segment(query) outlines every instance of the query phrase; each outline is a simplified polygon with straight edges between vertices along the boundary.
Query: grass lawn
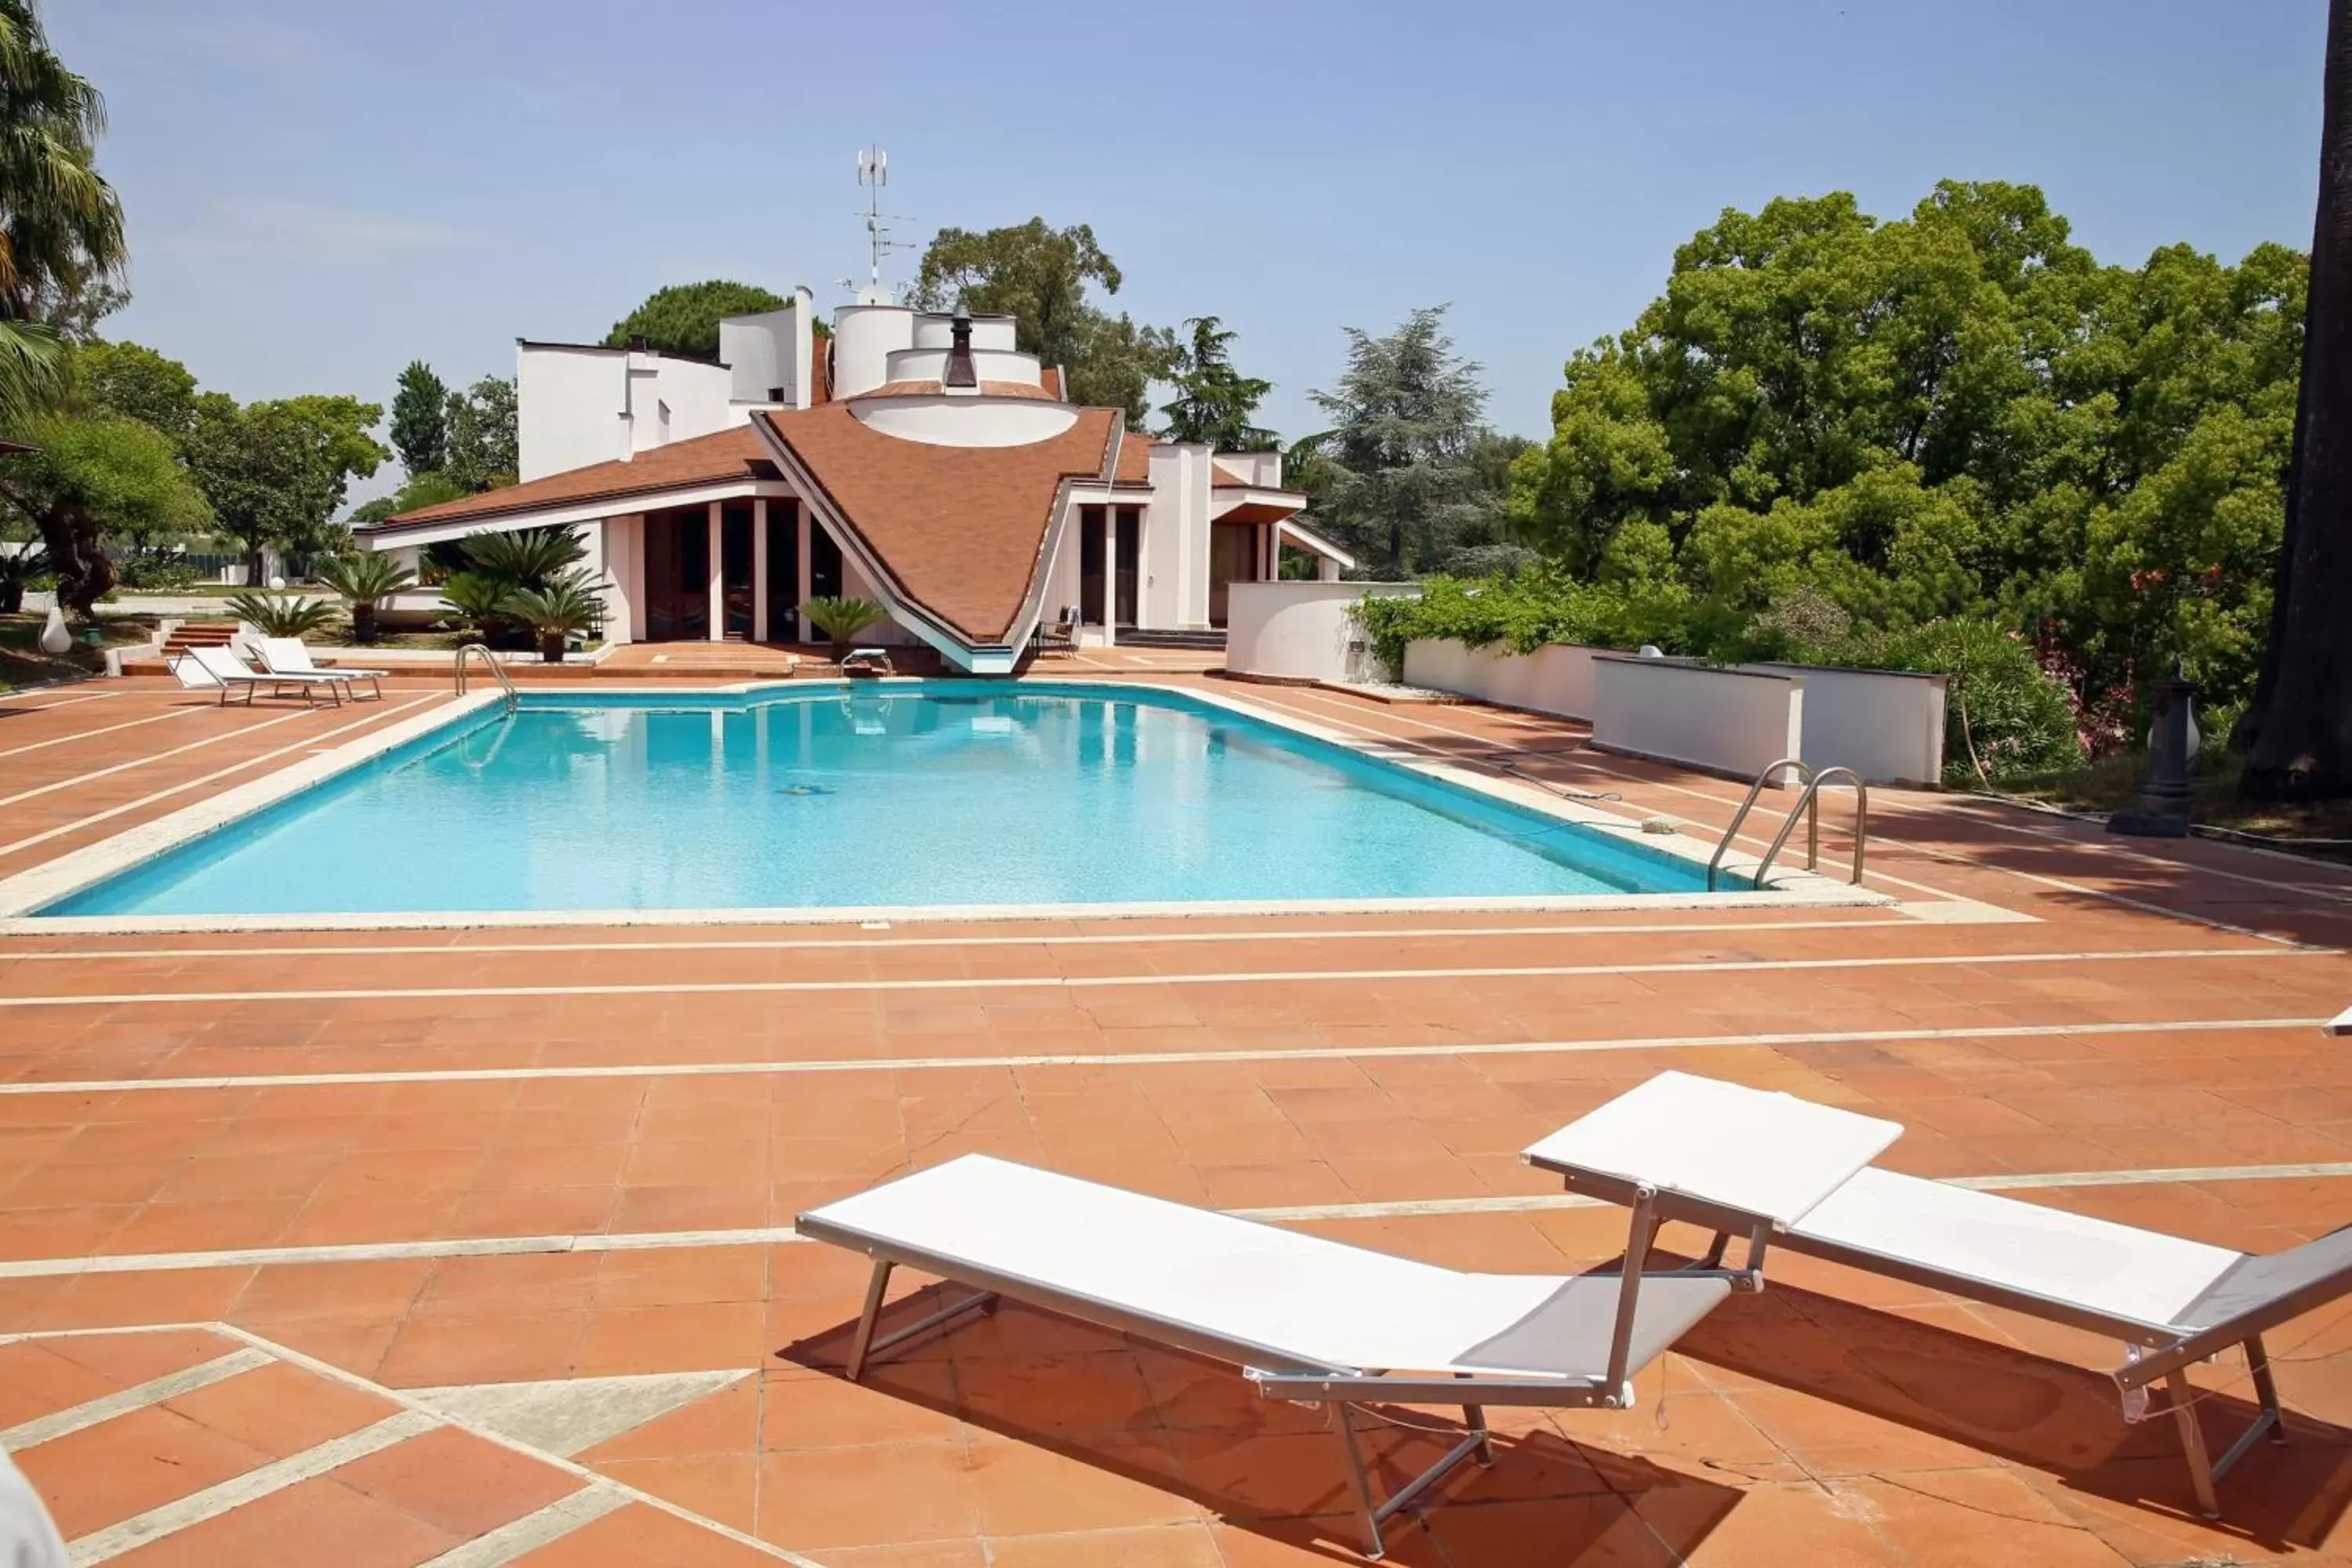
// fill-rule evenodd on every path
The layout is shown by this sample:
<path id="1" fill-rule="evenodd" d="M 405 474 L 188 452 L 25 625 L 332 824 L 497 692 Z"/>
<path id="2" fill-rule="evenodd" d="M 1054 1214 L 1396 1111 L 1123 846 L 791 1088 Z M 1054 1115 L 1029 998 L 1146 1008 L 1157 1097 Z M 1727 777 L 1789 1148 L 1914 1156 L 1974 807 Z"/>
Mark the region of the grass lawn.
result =
<path id="1" fill-rule="evenodd" d="M 2273 839 L 2280 849 L 2309 848 L 2338 858 L 2352 852 L 2352 842 L 2339 851 L 2294 844 L 2294 840 L 2352 840 L 2352 801 L 2322 802 L 2291 805 L 2244 800 L 2237 794 L 2241 759 L 2215 738 L 2200 755 L 2190 773 L 2192 824 Z M 2147 765 L 2144 750 L 2115 752 L 2070 773 L 2011 784 L 1999 792 L 2074 810 L 2108 813 L 2134 806 Z"/>

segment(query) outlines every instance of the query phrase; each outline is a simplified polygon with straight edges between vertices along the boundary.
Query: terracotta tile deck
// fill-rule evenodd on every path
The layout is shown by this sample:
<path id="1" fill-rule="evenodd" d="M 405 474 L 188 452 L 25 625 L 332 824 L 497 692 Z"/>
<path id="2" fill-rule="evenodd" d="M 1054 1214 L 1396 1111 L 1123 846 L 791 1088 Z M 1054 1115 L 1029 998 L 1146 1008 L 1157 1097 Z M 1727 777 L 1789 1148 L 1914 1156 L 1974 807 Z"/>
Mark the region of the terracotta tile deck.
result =
<path id="1" fill-rule="evenodd" d="M 791 1237 L 800 1208 L 975 1148 L 1471 1268 L 1554 1269 L 1612 1257 L 1622 1216 L 1566 1205 L 1515 1152 L 1558 1124 L 1669 1066 L 1775 1088 L 1905 1121 L 1889 1163 L 1923 1174 L 2037 1177 L 2019 1196 L 2260 1251 L 2332 1230 L 2352 1208 L 2352 1060 L 2313 1026 L 2351 1000 L 2352 873 L 2196 842 L 2157 847 L 1954 796 L 1876 793 L 1870 874 L 1899 908 L 821 927 L 661 927 L 0 937 L 0 1433 L 142 1388 L 130 1407 L 19 1449 L 67 1531 L 124 1563 L 816 1563 L 824 1568 L 1248 1568 L 1348 1559 L 1354 1541 L 1335 1443 L 1319 1412 L 1257 1402 L 1232 1370 L 1013 1307 L 845 1384 L 837 1370 L 866 1272 L 858 1259 Z M 1409 1565 L 2134 1563 L 2352 1559 L 2352 1309 L 2327 1309 L 2272 1336 L 2294 1441 L 2252 1453 L 2221 1488 L 2228 1522 L 2196 1518 L 2168 1421 L 2126 1426 L 2105 1373 L 2116 1348 L 2081 1334 L 1786 1256 L 1763 1297 L 1735 1299 L 1648 1374 L 1633 1414 L 1510 1412 L 1497 1465 L 1452 1482 L 1424 1524 L 1391 1527 L 1391 1556 Z M 396 680 L 381 706 L 218 708 L 148 679 L 0 698 L 0 875 L 22 869 L 444 700 L 445 683 Z M 1330 691 L 1214 683 L 1223 696 L 1465 764 L 1508 746 L 1525 771 L 1717 828 L 1739 795 L 1726 782 L 1575 750 L 1576 726 L 1468 706 L 1387 705 Z M 1372 1447 L 1393 1477 L 1438 1450 L 1454 1412 L 1384 1410 Z M 2248 1416 L 2242 1369 L 2229 1359 L 2198 1372 L 2211 1437 Z M 1195 657 L 1127 652 L 1138 679 L 1199 680 Z M 1047 679 L 1114 675 L 1055 660 Z"/>

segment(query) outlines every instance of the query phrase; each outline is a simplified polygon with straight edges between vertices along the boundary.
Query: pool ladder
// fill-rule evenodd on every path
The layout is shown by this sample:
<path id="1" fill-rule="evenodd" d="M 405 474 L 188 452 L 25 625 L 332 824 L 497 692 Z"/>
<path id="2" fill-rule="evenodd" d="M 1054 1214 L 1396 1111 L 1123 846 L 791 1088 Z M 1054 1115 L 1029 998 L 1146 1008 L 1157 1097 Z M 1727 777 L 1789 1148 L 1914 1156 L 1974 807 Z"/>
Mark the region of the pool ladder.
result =
<path id="1" fill-rule="evenodd" d="M 483 642 L 469 641 L 460 645 L 457 650 L 454 666 L 456 695 L 464 696 L 467 690 L 467 656 L 470 653 L 478 654 L 483 663 L 503 689 L 505 712 L 509 716 L 514 715 L 519 704 L 518 693 L 510 679 Z"/>
<path id="2" fill-rule="evenodd" d="M 1808 822 L 1806 869 L 1818 871 L 1820 856 L 1819 793 L 1824 785 L 1841 778 L 1850 783 L 1856 795 L 1856 814 L 1850 881 L 1859 887 L 1864 875 L 1868 805 L 1866 784 L 1853 769 L 1838 764 L 1816 772 L 1800 759 L 1784 756 L 1759 772 L 1717 845 L 1707 867 L 1707 889 L 1715 891 L 1720 866 L 1764 788 L 1780 779 L 1784 770 L 1792 770 L 1804 785 L 1801 793 L 1749 878 L 1759 890 L 1766 887 L 1766 875 L 1790 839 L 1801 816 Z"/>

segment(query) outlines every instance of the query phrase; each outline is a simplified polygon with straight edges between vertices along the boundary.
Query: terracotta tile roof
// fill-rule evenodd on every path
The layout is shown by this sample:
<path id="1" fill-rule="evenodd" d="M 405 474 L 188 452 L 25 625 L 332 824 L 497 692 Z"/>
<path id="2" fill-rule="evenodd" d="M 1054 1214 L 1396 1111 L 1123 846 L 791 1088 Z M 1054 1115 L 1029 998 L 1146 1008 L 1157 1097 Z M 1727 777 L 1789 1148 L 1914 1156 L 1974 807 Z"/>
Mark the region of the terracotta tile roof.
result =
<path id="1" fill-rule="evenodd" d="M 1054 394 L 1042 387 L 1023 383 L 989 380 L 979 384 L 979 394 L 989 396 L 1059 401 Z M 940 381 L 917 379 L 888 382 L 856 396 L 879 397 L 940 394 L 944 388 Z"/>
<path id="2" fill-rule="evenodd" d="M 1129 429 L 1122 440 L 1114 480 L 1119 483 L 1149 483 L 1149 458 L 1151 438 L 1144 432 Z"/>
<path id="3" fill-rule="evenodd" d="M 598 463 L 394 516 L 373 531 L 445 522 L 472 517 L 488 517 L 691 486 L 776 478 L 776 471 L 756 433 L 747 425 L 703 437 L 677 441 L 637 454 L 632 459 Z"/>
<path id="4" fill-rule="evenodd" d="M 1045 367 L 1041 372 L 1042 384 L 1055 401 L 1066 401 L 1066 391 L 1062 372 L 1059 367 Z"/>
<path id="5" fill-rule="evenodd" d="M 820 405 L 831 400 L 830 338 L 823 336 L 813 336 L 811 405 Z"/>
<path id="6" fill-rule="evenodd" d="M 1103 477 L 1115 411 L 1079 409 L 1072 428 L 1051 439 L 1017 447 L 962 447 L 929 445 L 881 435 L 856 418 L 846 402 L 807 410 L 760 414 L 772 439 L 790 454 L 908 598 L 976 647 L 1006 638 L 1030 584 L 1063 479 Z"/>

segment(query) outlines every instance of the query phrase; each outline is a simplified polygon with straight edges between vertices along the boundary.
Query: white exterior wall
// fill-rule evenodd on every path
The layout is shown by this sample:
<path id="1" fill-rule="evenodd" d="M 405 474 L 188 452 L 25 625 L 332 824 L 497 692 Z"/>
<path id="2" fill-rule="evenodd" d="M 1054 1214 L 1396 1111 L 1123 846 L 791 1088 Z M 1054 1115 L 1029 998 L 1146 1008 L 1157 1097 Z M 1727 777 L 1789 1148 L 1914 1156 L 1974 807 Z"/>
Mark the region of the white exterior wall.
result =
<path id="1" fill-rule="evenodd" d="M 599 462 L 619 459 L 666 443 L 715 433 L 740 423 L 745 410 L 734 402 L 731 373 L 720 366 L 628 351 L 519 343 L 517 363 L 519 479 L 528 480 Z"/>
<path id="2" fill-rule="evenodd" d="M 1200 444 L 1152 443 L 1150 449 L 1148 477 L 1154 489 L 1145 510 L 1142 566 L 1146 574 L 1139 606 L 1139 625 L 1155 629 L 1198 629 L 1208 625 L 1209 512 L 1212 480 L 1210 447 Z M 1131 433 L 1126 440 L 1145 439 Z"/>
<path id="3" fill-rule="evenodd" d="M 1216 466 L 1232 476 L 1244 480 L 1254 487 L 1270 489 L 1281 489 L 1281 454 L 1276 452 L 1241 453 L 1219 452 L 1215 458 Z"/>
<path id="4" fill-rule="evenodd" d="M 813 329 L 811 322 L 812 298 L 805 289 L 796 289 L 793 300 L 779 310 L 722 320 L 719 328 L 719 359 L 730 368 L 730 399 L 738 404 L 800 408 L 809 406 Z M 782 388 L 782 399 L 771 399 L 771 390 Z"/>
<path id="5" fill-rule="evenodd" d="M 1078 410 L 1067 405 L 1026 398 L 992 398 L 940 394 L 876 399 L 860 404 L 855 411 L 856 418 L 879 434 L 928 445 L 975 447 L 1020 446 L 1045 440 L 1065 433 L 1078 421 Z"/>
<path id="6" fill-rule="evenodd" d="M 1475 648 L 1454 639 L 1417 639 L 1407 644 L 1402 679 L 1407 685 L 1463 695 L 1501 705 L 1585 720 L 1594 713 L 1594 658 L 1613 651 L 1580 645 L 1549 645 L 1521 656 L 1502 643 Z"/>
<path id="7" fill-rule="evenodd" d="M 835 382 L 831 394 L 836 401 L 868 392 L 888 381 L 888 354 L 913 347 L 916 312 L 902 307 L 885 305 L 853 305 L 837 309 L 834 317 L 833 355 Z"/>
<path id="8" fill-rule="evenodd" d="M 1738 778 L 1751 779 L 1777 760 L 1801 755 L 1805 681 L 1788 675 L 1706 666 L 1676 660 L 1609 653 L 1594 660 L 1595 686 L 1592 744 L 1598 748 L 1685 764 Z"/>
<path id="9" fill-rule="evenodd" d="M 1329 681 L 1364 681 L 1381 678 L 1377 659 L 1363 631 L 1349 612 L 1365 596 L 1419 596 L 1420 584 L 1266 581 L 1230 584 L 1226 669 L 1232 673 Z"/>

